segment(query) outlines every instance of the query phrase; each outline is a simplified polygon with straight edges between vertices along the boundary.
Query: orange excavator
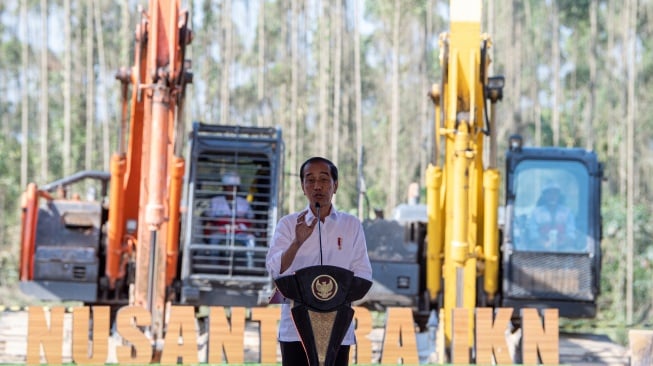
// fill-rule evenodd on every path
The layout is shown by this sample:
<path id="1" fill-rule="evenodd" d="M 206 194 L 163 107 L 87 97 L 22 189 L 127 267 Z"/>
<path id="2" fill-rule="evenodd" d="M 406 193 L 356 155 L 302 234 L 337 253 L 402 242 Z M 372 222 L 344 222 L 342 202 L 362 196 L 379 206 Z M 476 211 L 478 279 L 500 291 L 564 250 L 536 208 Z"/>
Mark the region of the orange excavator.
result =
<path id="1" fill-rule="evenodd" d="M 135 31 L 134 62 L 133 67 L 121 69 L 116 76 L 122 87 L 122 112 L 117 151 L 111 160 L 111 172 L 83 171 L 41 186 L 31 183 L 23 195 L 20 274 L 21 291 L 43 300 L 78 301 L 91 305 L 100 304 L 112 306 L 113 311 L 127 304 L 146 307 L 152 316 L 151 335 L 160 340 L 167 304 L 214 305 L 255 305 L 266 301 L 272 290 L 272 281 L 265 269 L 264 261 L 267 243 L 276 221 L 282 162 L 283 143 L 279 129 L 194 123 L 187 141 L 183 114 L 186 86 L 192 82 L 191 62 L 185 59 L 187 46 L 192 42 L 192 32 L 189 28 L 189 13 L 181 8 L 180 0 L 149 0 L 149 11 L 140 11 L 141 18 Z M 212 198 L 225 191 L 223 176 L 237 174 L 240 184 L 235 194 L 246 198 L 251 208 L 245 241 L 242 233 L 209 231 L 216 221 L 211 215 Z M 78 192 L 80 186 L 89 192 L 100 191 L 100 197 L 83 197 Z M 221 221 L 241 220 L 233 214 Z"/>
<path id="2" fill-rule="evenodd" d="M 58 296 L 60 286 L 67 292 L 60 296 L 66 298 L 82 290 L 88 301 L 95 301 L 100 281 L 106 287 L 107 299 L 121 301 L 120 290 L 126 286 L 128 266 L 133 266 L 133 295 L 129 302 L 147 307 L 155 319 L 161 319 L 165 300 L 165 287 L 171 285 L 177 271 L 175 264 L 179 253 L 180 202 L 185 164 L 182 155 L 180 130 L 185 88 L 192 79 L 184 59 L 186 47 L 191 41 L 192 34 L 188 26 L 188 13 L 180 11 L 179 1 L 150 1 L 149 13 L 143 12 L 135 34 L 135 56 L 133 68 L 121 70 L 117 76 L 122 83 L 122 115 L 118 151 L 111 158 L 111 175 L 84 172 L 68 179 L 54 182 L 40 189 L 33 183 L 28 186 L 24 211 L 20 279 L 25 282 L 47 277 L 51 273 L 63 272 L 49 268 L 65 262 L 72 264 L 72 278 L 93 280 L 82 286 L 66 284 L 66 273 L 59 273 L 58 283 L 46 282 L 44 286 L 37 286 Z M 110 183 L 108 210 L 101 204 L 76 200 L 57 200 L 43 193 L 53 189 L 65 190 L 69 185 L 86 178 L 100 179 L 105 187 Z M 78 240 L 73 241 L 45 228 L 46 218 L 39 213 L 39 197 L 46 198 L 52 217 L 56 215 Z M 93 266 L 76 266 L 68 260 L 75 258 L 81 264 L 93 262 Z M 43 235 L 54 236 L 47 243 L 40 240 Z M 129 86 L 132 86 L 130 103 L 128 101 Z M 127 125 L 128 103 L 131 107 Z M 101 233 L 100 229 L 106 230 L 106 237 Z M 101 242 L 93 243 L 101 237 Z"/>

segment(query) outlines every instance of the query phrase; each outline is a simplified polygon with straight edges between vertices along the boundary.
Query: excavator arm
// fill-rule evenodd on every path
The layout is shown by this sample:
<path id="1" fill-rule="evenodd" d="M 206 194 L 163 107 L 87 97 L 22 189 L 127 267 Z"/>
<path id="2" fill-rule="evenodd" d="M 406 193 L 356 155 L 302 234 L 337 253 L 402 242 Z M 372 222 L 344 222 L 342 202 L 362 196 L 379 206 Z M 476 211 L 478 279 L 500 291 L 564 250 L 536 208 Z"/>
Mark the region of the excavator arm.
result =
<path id="1" fill-rule="evenodd" d="M 156 337 L 161 335 L 166 300 L 166 287 L 171 285 L 177 270 L 176 266 L 179 249 L 180 199 L 183 182 L 184 162 L 181 152 L 183 134 L 182 109 L 186 85 L 192 80 L 184 58 L 186 46 L 191 42 L 192 34 L 188 26 L 188 12 L 180 9 L 180 0 L 150 0 L 148 12 L 141 11 L 141 19 L 135 32 L 134 65 L 128 70 L 122 70 L 117 77 L 123 84 L 123 111 L 119 150 L 112 158 L 111 171 L 111 183 L 106 274 L 110 287 L 114 287 L 118 281 L 125 280 L 125 259 L 135 255 L 135 268 L 133 289 L 130 298 L 130 304 L 146 307 L 152 315 L 153 325 L 152 334 Z M 128 108 L 130 117 L 128 127 L 125 121 Z M 131 87 L 131 100 L 127 99 Z"/>
<path id="2" fill-rule="evenodd" d="M 427 237 L 427 288 L 432 302 L 439 302 L 447 346 L 452 342 L 452 320 L 454 309 L 467 309 L 470 338 L 473 333 L 473 311 L 478 302 L 477 279 L 482 276 L 485 282 L 483 295 L 492 300 L 498 288 L 498 228 L 497 220 L 499 173 L 495 166 L 489 166 L 484 160 L 484 142 L 494 128 L 494 121 L 489 121 L 486 112 L 489 58 L 488 53 L 491 43 L 489 37 L 481 33 L 481 0 L 450 1 L 450 31 L 440 36 L 440 60 L 442 68 L 442 84 L 433 87 L 431 95 L 436 107 L 436 162 L 428 168 L 426 176 L 427 198 L 428 233 L 437 233 Z M 444 154 L 440 163 L 440 146 L 442 141 Z"/>

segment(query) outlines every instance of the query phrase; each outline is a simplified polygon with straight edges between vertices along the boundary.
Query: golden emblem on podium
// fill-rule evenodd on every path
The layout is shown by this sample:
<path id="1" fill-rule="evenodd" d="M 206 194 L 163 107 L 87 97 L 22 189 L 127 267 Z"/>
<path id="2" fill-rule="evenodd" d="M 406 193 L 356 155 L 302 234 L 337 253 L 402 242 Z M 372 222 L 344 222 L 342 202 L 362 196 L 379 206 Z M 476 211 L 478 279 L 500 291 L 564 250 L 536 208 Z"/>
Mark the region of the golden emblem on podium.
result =
<path id="1" fill-rule="evenodd" d="M 291 275 L 282 276 L 274 280 L 278 289 L 286 298 L 293 300 L 291 311 L 292 318 L 306 352 L 309 366 L 333 366 L 340 346 L 352 322 L 354 314 L 351 303 L 362 298 L 368 291 L 373 283 L 369 280 L 355 276 L 353 272 L 340 267 L 327 265 L 320 265 L 302 268 Z"/>
<path id="2" fill-rule="evenodd" d="M 336 294 L 338 290 L 338 285 L 334 278 L 328 275 L 320 275 L 315 278 L 312 283 L 311 288 L 313 295 L 317 299 L 323 301 L 327 301 L 332 299 Z"/>

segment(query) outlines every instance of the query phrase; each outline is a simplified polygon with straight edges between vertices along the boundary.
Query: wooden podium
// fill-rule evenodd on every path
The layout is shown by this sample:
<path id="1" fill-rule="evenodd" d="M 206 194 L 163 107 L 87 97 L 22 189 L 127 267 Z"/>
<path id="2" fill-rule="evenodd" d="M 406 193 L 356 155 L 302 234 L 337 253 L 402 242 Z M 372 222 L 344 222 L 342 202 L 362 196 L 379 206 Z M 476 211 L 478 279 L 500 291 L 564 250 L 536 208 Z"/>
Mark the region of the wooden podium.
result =
<path id="1" fill-rule="evenodd" d="M 281 277 L 275 280 L 278 290 L 287 298 L 293 300 L 293 306 L 291 312 L 293 321 L 297 329 L 308 358 L 309 366 L 332 366 L 334 362 L 341 343 L 353 319 L 354 311 L 351 307 L 351 302 L 361 299 L 369 290 L 372 284 L 369 280 L 354 276 L 353 272 L 340 267 L 325 265 L 305 267 L 291 275 Z"/>

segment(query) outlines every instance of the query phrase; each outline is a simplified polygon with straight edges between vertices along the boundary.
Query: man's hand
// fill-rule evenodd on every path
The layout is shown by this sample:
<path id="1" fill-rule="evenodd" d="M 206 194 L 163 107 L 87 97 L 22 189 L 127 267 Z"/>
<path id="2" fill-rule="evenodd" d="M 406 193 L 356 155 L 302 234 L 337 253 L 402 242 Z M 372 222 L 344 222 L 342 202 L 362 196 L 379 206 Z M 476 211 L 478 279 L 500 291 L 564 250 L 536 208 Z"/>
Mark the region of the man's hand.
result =
<path id="1" fill-rule="evenodd" d="M 305 223 L 305 218 L 308 211 L 307 209 L 298 216 L 296 225 L 295 230 L 295 241 L 298 249 L 312 233 L 314 229 L 317 222 L 317 218 L 314 218 L 310 225 Z"/>
<path id="2" fill-rule="evenodd" d="M 317 222 L 317 217 L 310 224 L 306 224 L 305 219 L 308 209 L 298 216 L 295 231 L 295 238 L 291 244 L 282 255 L 280 273 L 284 273 L 289 268 L 295 257 L 297 252 L 302 245 L 312 233 Z"/>

